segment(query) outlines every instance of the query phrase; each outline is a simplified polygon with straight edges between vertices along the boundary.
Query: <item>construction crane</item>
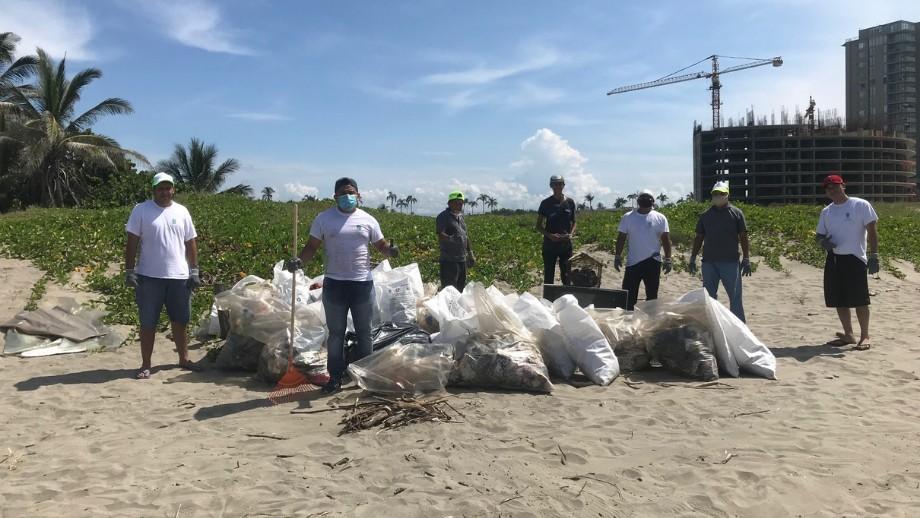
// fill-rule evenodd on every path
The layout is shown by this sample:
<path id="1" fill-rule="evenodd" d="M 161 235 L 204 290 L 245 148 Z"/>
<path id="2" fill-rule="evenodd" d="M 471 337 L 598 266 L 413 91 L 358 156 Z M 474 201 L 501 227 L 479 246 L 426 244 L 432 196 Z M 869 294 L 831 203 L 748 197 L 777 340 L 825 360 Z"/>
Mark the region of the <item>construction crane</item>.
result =
<path id="1" fill-rule="evenodd" d="M 777 56 L 769 59 L 749 58 L 740 58 L 728 56 L 712 55 L 689 66 L 656 80 L 617 88 L 606 93 L 612 95 L 696 79 L 711 78 L 711 83 L 710 87 L 712 100 L 711 101 L 713 115 L 712 129 L 720 128 L 720 91 L 721 87 L 720 76 L 724 74 L 771 64 L 775 67 L 780 67 L 783 63 L 782 57 Z M 703 71 L 681 75 L 674 75 L 701 63 L 706 60 L 711 60 L 712 64 L 711 72 Z M 736 59 L 745 59 L 751 61 L 719 70 L 719 58 Z"/>

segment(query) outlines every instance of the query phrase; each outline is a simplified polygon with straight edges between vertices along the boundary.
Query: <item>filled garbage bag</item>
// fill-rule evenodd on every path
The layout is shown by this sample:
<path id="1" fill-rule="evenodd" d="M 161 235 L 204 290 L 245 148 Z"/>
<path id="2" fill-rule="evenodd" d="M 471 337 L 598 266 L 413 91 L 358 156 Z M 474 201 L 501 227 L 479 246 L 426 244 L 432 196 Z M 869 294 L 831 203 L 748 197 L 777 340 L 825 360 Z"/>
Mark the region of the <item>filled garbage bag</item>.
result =
<path id="1" fill-rule="evenodd" d="M 650 367 L 650 357 L 647 347 L 647 341 L 641 330 L 643 323 L 648 317 L 640 311 L 629 311 L 619 308 L 596 308 L 589 306 L 586 310 L 596 322 L 612 347 L 622 372 L 631 372 L 643 370 Z"/>
<path id="2" fill-rule="evenodd" d="M 536 344 L 522 340 L 513 334 L 495 335 L 473 334 L 460 340 L 454 344 L 454 362 L 449 378 L 449 385 L 454 386 L 507 389 L 546 393 L 551 392 L 553 388 L 548 372 Z"/>
<path id="3" fill-rule="evenodd" d="M 399 341 L 349 365 L 348 372 L 361 388 L 370 392 L 397 395 L 417 395 L 444 390 L 453 362 L 452 347 L 448 344 L 433 344 L 413 342 L 404 343 Z"/>
<path id="4" fill-rule="evenodd" d="M 431 342 L 430 334 L 420 329 L 417 325 L 411 324 L 387 322 L 373 328 L 371 334 L 373 351 L 378 351 L 396 343 L 421 343 L 426 344 Z M 345 335 L 346 360 L 349 362 L 357 360 L 355 357 L 357 342 L 357 334 L 350 331 Z"/>
<path id="5" fill-rule="evenodd" d="M 572 294 L 567 294 L 554 301 L 553 308 L 562 327 L 569 353 L 580 370 L 594 383 L 600 385 L 608 385 L 619 375 L 620 369 L 617 359 L 608 341 L 598 326 L 587 312 L 578 303 L 576 298 Z"/>
<path id="6" fill-rule="evenodd" d="M 683 315 L 672 313 L 659 313 L 646 329 L 648 336 L 647 342 L 649 353 L 653 362 L 657 361 L 666 369 L 677 374 L 704 381 L 718 380 L 718 366 L 713 350 L 713 339 L 704 326 L 696 320 Z"/>
<path id="7" fill-rule="evenodd" d="M 387 259 L 373 269 L 372 274 L 374 285 L 374 299 L 375 303 L 373 321 L 375 323 L 389 322 L 404 323 L 414 323 L 416 319 L 416 309 L 418 300 L 424 297 L 424 286 L 418 265 L 415 263 L 395 268 L 390 267 Z"/>
<path id="8" fill-rule="evenodd" d="M 554 376 L 564 379 L 570 379 L 576 368 L 575 363 L 568 351 L 565 335 L 560 324 L 552 310 L 545 305 L 542 301 L 533 295 L 525 292 L 519 296 L 505 298 L 506 302 L 510 302 L 512 308 L 525 326 L 535 338 L 549 372 Z"/>
<path id="9" fill-rule="evenodd" d="M 230 332 L 222 345 L 214 361 L 214 366 L 220 369 L 229 370 L 240 370 L 253 372 L 258 370 L 259 362 L 265 344 L 253 338 Z"/>

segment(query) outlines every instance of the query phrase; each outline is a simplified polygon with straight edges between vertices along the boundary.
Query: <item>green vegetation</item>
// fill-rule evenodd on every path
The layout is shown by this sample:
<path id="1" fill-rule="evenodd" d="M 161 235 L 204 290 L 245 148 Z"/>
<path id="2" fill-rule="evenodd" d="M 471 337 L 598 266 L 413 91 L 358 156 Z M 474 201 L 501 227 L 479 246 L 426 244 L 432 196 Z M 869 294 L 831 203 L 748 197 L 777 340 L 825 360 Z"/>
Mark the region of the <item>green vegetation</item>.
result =
<path id="1" fill-rule="evenodd" d="M 122 275 L 105 276 L 109 263 L 122 263 L 125 224 L 131 207 L 102 209 L 33 209 L 0 217 L 0 239 L 7 255 L 31 260 L 51 276 L 63 282 L 76 269 L 87 271 L 89 287 L 101 293 L 114 322 L 135 323 L 133 293 L 123 286 Z M 292 204 L 252 200 L 241 196 L 188 194 L 177 198 L 191 210 L 199 235 L 200 262 L 205 283 L 230 285 L 249 273 L 269 279 L 274 263 L 290 255 Z M 506 216 L 486 214 L 466 218 L 478 260 L 470 278 L 487 283 L 501 280 L 522 291 L 541 282 L 540 236 L 532 229 L 536 219 L 534 213 Z M 780 269 L 780 256 L 823 267 L 824 253 L 814 242 L 813 233 L 820 208 L 809 206 L 764 207 L 743 206 L 751 231 L 752 254 L 763 257 L 768 266 Z M 417 262 L 426 281 L 436 283 L 438 250 L 432 218 L 369 209 L 380 222 L 385 235 L 399 244 L 403 254 L 393 265 Z M 882 220 L 880 226 L 881 253 L 887 272 L 898 274 L 887 260 L 898 257 L 920 266 L 920 218 L 915 207 L 905 204 L 881 204 L 878 208 Z M 603 250 L 612 251 L 621 212 L 586 211 L 579 215 L 577 245 L 592 244 Z M 688 202 L 667 207 L 662 210 L 669 218 L 676 249 L 676 270 L 684 269 L 698 214 L 707 206 Z M 332 205 L 329 200 L 300 203 L 301 243 L 305 241 L 309 225 L 317 213 Z M 203 312 L 211 302 L 211 290 L 202 288 L 193 300 L 196 313 Z M 309 276 L 322 274 L 322 258 L 316 258 L 305 267 Z"/>

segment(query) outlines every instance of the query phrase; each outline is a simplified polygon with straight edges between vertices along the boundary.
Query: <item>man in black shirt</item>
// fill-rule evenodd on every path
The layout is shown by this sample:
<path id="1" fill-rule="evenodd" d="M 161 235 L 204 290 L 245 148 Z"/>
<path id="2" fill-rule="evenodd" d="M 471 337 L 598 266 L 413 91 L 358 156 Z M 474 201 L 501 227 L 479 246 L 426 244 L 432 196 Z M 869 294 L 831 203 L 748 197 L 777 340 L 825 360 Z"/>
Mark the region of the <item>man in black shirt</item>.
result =
<path id="1" fill-rule="evenodd" d="M 438 235 L 440 254 L 439 262 L 440 270 L 441 288 L 451 285 L 462 292 L 466 284 L 467 268 L 474 266 L 475 260 L 470 245 L 468 233 L 462 213 L 465 198 L 462 192 L 454 191 L 449 194 L 448 201 L 448 207 L 436 217 L 436 231 Z"/>
<path id="2" fill-rule="evenodd" d="M 544 264 L 544 284 L 553 284 L 555 274 L 556 260 L 559 262 L 561 281 L 563 285 L 571 285 L 569 275 L 571 267 L 569 262 L 573 253 L 572 237 L 576 229 L 576 214 L 574 201 L 563 194 L 564 180 L 562 176 L 554 175 L 550 178 L 550 185 L 554 194 L 542 201 L 539 207 L 536 228 L 544 237 L 542 248 L 542 253 Z"/>

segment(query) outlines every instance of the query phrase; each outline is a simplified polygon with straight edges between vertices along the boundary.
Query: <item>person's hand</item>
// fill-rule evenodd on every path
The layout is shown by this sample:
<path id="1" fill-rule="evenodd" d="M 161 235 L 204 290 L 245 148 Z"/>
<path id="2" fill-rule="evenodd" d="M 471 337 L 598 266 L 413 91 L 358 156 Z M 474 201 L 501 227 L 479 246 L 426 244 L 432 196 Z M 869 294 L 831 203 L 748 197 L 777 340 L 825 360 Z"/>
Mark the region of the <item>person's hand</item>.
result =
<path id="1" fill-rule="evenodd" d="M 615 256 L 614 261 L 614 269 L 618 272 L 620 272 L 622 267 L 622 258 L 619 256 Z"/>
<path id="2" fill-rule="evenodd" d="M 556 242 L 560 241 L 561 237 L 561 235 L 556 233 L 551 233 L 547 235 L 547 238 L 551 241 Z"/>
<path id="3" fill-rule="evenodd" d="M 474 254 L 470 251 L 467 256 L 467 258 L 466 263 L 468 268 L 472 268 L 476 265 L 476 260 Z"/>
<path id="4" fill-rule="evenodd" d="M 391 243 L 388 249 L 388 256 L 392 258 L 398 258 L 400 254 L 400 251 L 398 245 L 394 244 L 391 240 Z"/>
<path id="5" fill-rule="evenodd" d="M 698 271 L 697 258 L 695 255 L 691 255 L 688 265 L 688 272 L 692 275 L 696 275 Z"/>
<path id="6" fill-rule="evenodd" d="M 746 257 L 742 259 L 740 264 L 741 272 L 741 276 L 751 276 L 752 272 L 750 259 Z"/>
<path id="7" fill-rule="evenodd" d="M 672 262 L 671 258 L 665 258 L 662 263 L 662 269 L 663 273 L 668 274 L 672 271 Z"/>
<path id="8" fill-rule="evenodd" d="M 189 273 L 189 277 L 187 283 L 187 287 L 192 290 L 196 289 L 201 286 L 201 282 L 200 278 L 199 269 L 197 268 L 192 268 Z"/>
<path id="9" fill-rule="evenodd" d="M 298 257 L 292 257 L 284 261 L 283 269 L 293 274 L 298 270 L 303 269 L 303 264 L 302 260 Z"/>
<path id="10" fill-rule="evenodd" d="M 816 234 L 816 238 L 822 248 L 823 248 L 828 252 L 832 252 L 837 245 L 831 240 L 831 236 L 820 234 Z"/>
<path id="11" fill-rule="evenodd" d="M 867 264 L 869 274 L 873 275 L 877 274 L 880 270 L 880 266 L 878 254 L 869 254 Z"/>
<path id="12" fill-rule="evenodd" d="M 125 286 L 132 288 L 138 288 L 138 275 L 136 274 L 134 269 L 129 269 L 125 271 Z"/>

